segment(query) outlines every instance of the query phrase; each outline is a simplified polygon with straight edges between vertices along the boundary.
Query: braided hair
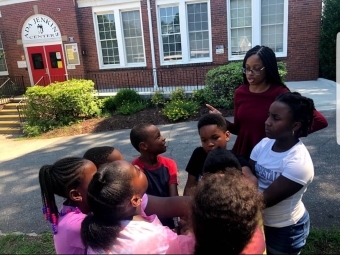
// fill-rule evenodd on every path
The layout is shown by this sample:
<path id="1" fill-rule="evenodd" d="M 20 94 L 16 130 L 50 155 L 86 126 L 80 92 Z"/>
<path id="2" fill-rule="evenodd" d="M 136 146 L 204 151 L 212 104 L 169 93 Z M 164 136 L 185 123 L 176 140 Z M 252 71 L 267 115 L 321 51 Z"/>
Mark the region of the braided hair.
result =
<path id="1" fill-rule="evenodd" d="M 148 134 L 145 129 L 153 124 L 147 123 L 143 123 L 133 127 L 130 132 L 130 139 L 131 143 L 135 149 L 139 152 L 140 152 L 139 145 L 142 142 L 146 141 L 148 137 Z"/>
<path id="2" fill-rule="evenodd" d="M 101 166 L 93 177 L 88 187 L 88 204 L 93 214 L 87 216 L 83 221 L 81 227 L 81 238 L 86 248 L 90 247 L 96 251 L 109 250 L 121 230 L 120 221 L 127 219 L 127 213 L 126 208 L 127 202 L 133 195 L 134 190 L 131 185 L 132 174 L 126 170 L 126 164 L 122 164 L 123 161 L 115 161 Z"/>
<path id="3" fill-rule="evenodd" d="M 246 63 L 248 58 L 253 55 L 258 55 L 260 58 L 265 68 L 266 76 L 266 82 L 269 84 L 276 85 L 280 85 L 285 87 L 288 89 L 284 84 L 281 79 L 278 70 L 276 56 L 272 49 L 266 46 L 261 46 L 257 45 L 248 51 L 245 56 L 243 62 L 243 68 L 247 67 L 246 66 Z M 249 83 L 246 77 L 246 74 L 243 73 L 243 78 L 244 84 L 249 84 Z"/>
<path id="4" fill-rule="evenodd" d="M 279 95 L 275 100 L 276 101 L 281 102 L 287 105 L 290 109 L 290 111 L 293 117 L 293 122 L 301 122 L 301 127 L 296 131 L 294 135 L 298 137 L 306 137 L 310 131 L 313 121 L 313 113 L 315 109 L 314 103 L 312 99 L 302 96 L 297 92 L 288 92 Z"/>
<path id="5" fill-rule="evenodd" d="M 249 185 L 240 171 L 234 168 L 229 168 L 222 174 L 210 174 L 204 177 L 204 181 L 200 182 L 194 195 L 191 208 L 192 214 L 192 224 L 196 242 L 194 254 L 240 254 L 252 238 L 258 224 L 259 217 L 263 207 L 262 197 L 255 186 Z"/>
<path id="6" fill-rule="evenodd" d="M 68 197 L 68 191 L 78 186 L 80 182 L 82 171 L 82 167 L 87 163 L 86 159 L 75 157 L 67 157 L 57 161 L 52 165 L 45 165 L 40 168 L 39 173 L 39 181 L 40 185 L 42 202 L 43 206 L 43 213 L 45 217 L 52 225 L 53 234 L 57 234 L 57 227 L 59 214 L 55 199 L 55 195 L 57 195 L 67 199 Z"/>
<path id="7" fill-rule="evenodd" d="M 113 152 L 115 148 L 110 146 L 103 146 L 99 147 L 95 147 L 88 149 L 82 157 L 91 161 L 95 164 L 98 169 L 99 167 L 99 166 L 105 163 L 107 163 L 107 159 L 109 155 Z"/>

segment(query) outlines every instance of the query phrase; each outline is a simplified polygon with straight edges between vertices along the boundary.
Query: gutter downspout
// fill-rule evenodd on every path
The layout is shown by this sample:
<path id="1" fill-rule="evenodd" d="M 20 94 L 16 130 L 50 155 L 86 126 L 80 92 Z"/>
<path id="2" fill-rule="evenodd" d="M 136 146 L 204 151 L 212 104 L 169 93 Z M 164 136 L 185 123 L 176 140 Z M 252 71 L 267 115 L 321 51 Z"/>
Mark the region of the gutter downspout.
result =
<path id="1" fill-rule="evenodd" d="M 148 17 L 149 27 L 150 41 L 151 53 L 152 63 L 153 77 L 154 89 L 158 89 L 157 78 L 156 64 L 155 55 L 154 42 L 152 24 L 151 7 L 150 0 L 147 0 Z"/>

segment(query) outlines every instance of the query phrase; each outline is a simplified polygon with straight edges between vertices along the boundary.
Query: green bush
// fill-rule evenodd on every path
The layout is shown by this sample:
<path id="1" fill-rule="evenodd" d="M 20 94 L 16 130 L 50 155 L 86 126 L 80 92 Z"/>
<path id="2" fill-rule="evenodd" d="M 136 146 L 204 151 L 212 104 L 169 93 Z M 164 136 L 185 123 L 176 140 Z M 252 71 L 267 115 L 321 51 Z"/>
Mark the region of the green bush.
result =
<path id="1" fill-rule="evenodd" d="M 104 112 L 111 113 L 116 110 L 115 98 L 112 96 L 108 97 L 107 97 L 103 99 L 102 100 L 102 108 Z"/>
<path id="2" fill-rule="evenodd" d="M 286 64 L 283 62 L 277 62 L 279 75 L 282 81 L 285 82 L 285 80 L 287 73 Z"/>
<path id="3" fill-rule="evenodd" d="M 122 105 L 128 102 L 132 103 L 133 102 L 139 102 L 141 101 L 141 97 L 140 96 L 135 90 L 129 89 L 120 89 L 114 98 L 114 102 L 117 109 L 118 108 L 122 106 Z"/>
<path id="4" fill-rule="evenodd" d="M 156 90 L 154 94 L 151 97 L 151 101 L 152 105 L 156 107 L 163 106 L 164 106 L 165 102 L 165 100 L 164 96 L 163 91 L 159 90 Z"/>
<path id="5" fill-rule="evenodd" d="M 89 80 L 73 80 L 53 83 L 45 87 L 39 86 L 29 87 L 26 92 L 25 95 L 27 99 L 27 105 L 24 112 L 28 121 L 24 127 L 24 133 L 30 136 L 35 135 L 62 126 L 69 125 L 78 121 L 80 117 L 84 118 L 96 116 L 100 116 L 101 112 L 98 106 L 99 102 L 95 96 L 94 83 Z"/>
<path id="6" fill-rule="evenodd" d="M 124 115 L 129 115 L 135 113 L 144 109 L 148 107 L 147 102 L 142 101 L 140 102 L 124 102 L 124 104 L 118 108 L 117 107 L 116 113 Z"/>
<path id="7" fill-rule="evenodd" d="M 234 92 L 237 87 L 243 83 L 242 66 L 242 62 L 230 62 L 229 64 L 212 69 L 207 73 L 206 78 L 206 85 L 203 92 L 199 92 L 203 97 L 206 103 L 210 104 L 215 107 L 233 108 L 233 104 Z M 278 68 L 280 76 L 283 82 L 287 74 L 286 64 L 282 62 L 278 62 Z"/>
<path id="8" fill-rule="evenodd" d="M 206 102 L 205 97 L 205 93 L 204 89 L 201 89 L 194 91 L 191 98 L 192 100 L 200 104 L 201 106 L 201 104 L 205 104 Z"/>
<path id="9" fill-rule="evenodd" d="M 231 63 L 209 70 L 206 76 L 206 85 L 204 91 L 206 103 L 213 105 L 215 107 L 222 107 L 229 108 L 233 106 L 233 99 L 234 91 L 237 87 L 243 83 L 242 68 L 242 62 L 231 62 Z"/>
<path id="10" fill-rule="evenodd" d="M 185 100 L 186 98 L 185 92 L 183 88 L 178 88 L 176 89 L 172 91 L 171 90 L 170 96 L 170 100 L 173 101 L 178 101 Z"/>
<path id="11" fill-rule="evenodd" d="M 321 77 L 335 81 L 336 79 L 336 41 L 337 33 L 340 32 L 340 24 L 339 20 L 340 14 L 340 4 L 339 0 L 323 0 L 324 5 L 322 14 L 321 23 L 320 51 L 320 73 Z"/>
<path id="12" fill-rule="evenodd" d="M 176 101 L 172 101 L 166 104 L 162 112 L 165 116 L 167 116 L 170 120 L 175 121 L 182 119 L 186 119 L 197 112 L 199 106 L 197 102 L 189 101 L 184 101 L 178 100 Z"/>

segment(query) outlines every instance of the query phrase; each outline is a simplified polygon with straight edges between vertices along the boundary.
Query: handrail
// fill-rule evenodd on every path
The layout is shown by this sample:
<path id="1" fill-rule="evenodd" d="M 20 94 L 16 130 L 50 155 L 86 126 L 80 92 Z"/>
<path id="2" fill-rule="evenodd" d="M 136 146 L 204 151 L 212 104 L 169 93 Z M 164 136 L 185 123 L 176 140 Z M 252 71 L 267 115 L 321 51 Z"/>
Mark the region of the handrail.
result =
<path id="1" fill-rule="evenodd" d="M 0 86 L 1 89 L 10 79 L 11 78 L 7 78 L 7 80 L 1 85 Z"/>
<path id="2" fill-rule="evenodd" d="M 36 83 L 35 85 L 36 85 L 44 78 L 44 74 Z"/>
<path id="3" fill-rule="evenodd" d="M 24 117 L 26 117 L 23 111 L 24 105 L 25 100 L 26 102 L 26 98 L 24 95 L 23 97 L 16 106 L 19 117 L 19 119 L 21 127 L 22 128 L 26 118 Z"/>

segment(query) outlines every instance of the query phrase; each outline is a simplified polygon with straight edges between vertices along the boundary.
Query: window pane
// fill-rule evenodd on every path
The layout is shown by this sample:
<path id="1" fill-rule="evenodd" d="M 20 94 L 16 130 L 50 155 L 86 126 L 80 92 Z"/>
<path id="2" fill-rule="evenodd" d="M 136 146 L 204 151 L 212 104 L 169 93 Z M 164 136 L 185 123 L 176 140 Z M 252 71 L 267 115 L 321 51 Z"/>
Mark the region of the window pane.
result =
<path id="1" fill-rule="evenodd" d="M 236 29 L 232 29 L 231 32 L 231 47 L 232 55 L 244 55 L 252 46 L 251 47 L 252 37 L 251 28 L 240 28 Z"/>
<path id="2" fill-rule="evenodd" d="M 1 35 L 0 37 L 0 72 L 4 72 L 7 71 L 7 67 L 5 58 L 3 46 L 2 41 Z"/>
<path id="3" fill-rule="evenodd" d="M 123 32 L 126 51 L 126 55 L 127 63 L 136 63 L 145 61 L 144 52 L 144 48 L 142 34 L 140 14 L 139 9 L 134 11 L 130 11 L 122 12 Z"/>
<path id="4" fill-rule="evenodd" d="M 252 46 L 252 15 L 251 0 L 230 0 L 230 9 L 231 21 L 230 25 L 231 29 L 231 55 L 244 55 Z"/>
<path id="5" fill-rule="evenodd" d="M 119 64 L 120 62 L 119 60 L 118 47 L 114 17 L 114 14 L 106 14 L 102 15 L 97 15 L 98 26 L 99 30 L 99 36 L 101 48 L 103 63 L 104 65 Z"/>
<path id="6" fill-rule="evenodd" d="M 161 23 L 162 42 L 163 50 L 163 61 L 167 61 L 176 60 L 182 59 L 181 39 L 180 32 L 179 8 L 179 6 L 171 6 L 169 7 L 163 7 L 159 8 L 160 19 Z M 188 19 L 195 20 L 193 5 L 190 10 L 192 14 Z M 192 29 L 194 29 L 194 22 L 191 23 Z"/>
<path id="7" fill-rule="evenodd" d="M 187 4 L 188 26 L 189 36 L 190 58 L 193 59 L 210 57 L 209 36 L 208 11 L 207 3 L 198 3 L 194 4 Z"/>
<path id="8" fill-rule="evenodd" d="M 284 0 L 269 1 L 267 0 L 261 2 L 261 44 L 269 47 L 275 52 L 283 52 L 283 30 L 284 14 L 283 16 L 284 8 Z"/>

